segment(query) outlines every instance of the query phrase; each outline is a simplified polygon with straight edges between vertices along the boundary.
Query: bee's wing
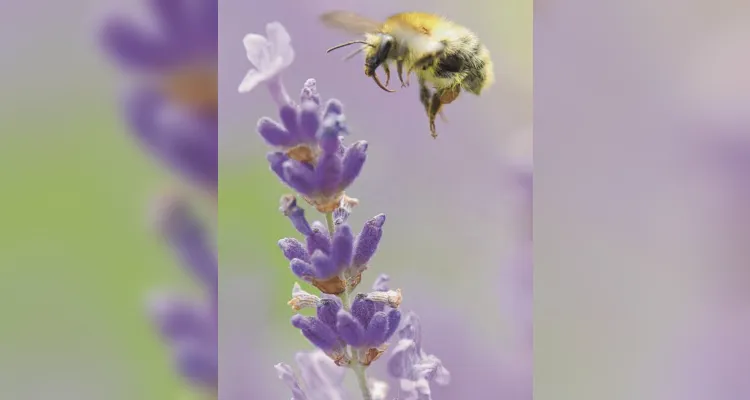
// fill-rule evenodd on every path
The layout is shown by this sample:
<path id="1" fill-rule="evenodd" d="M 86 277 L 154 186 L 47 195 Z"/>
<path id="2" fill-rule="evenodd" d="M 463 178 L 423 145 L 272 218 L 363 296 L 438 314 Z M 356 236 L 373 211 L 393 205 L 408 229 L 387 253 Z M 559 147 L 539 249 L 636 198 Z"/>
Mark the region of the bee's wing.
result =
<path id="1" fill-rule="evenodd" d="M 320 19 L 323 24 L 329 27 L 347 32 L 351 34 L 360 35 L 366 33 L 371 33 L 379 31 L 382 23 L 353 12 L 345 11 L 332 11 L 321 15 Z"/>
<path id="2" fill-rule="evenodd" d="M 408 44 L 408 47 L 414 52 L 418 54 L 435 53 L 444 49 L 445 45 L 441 42 L 435 39 L 430 35 L 426 33 L 413 24 L 403 22 L 399 20 L 389 21 L 390 25 L 390 33 L 399 40 Z"/>

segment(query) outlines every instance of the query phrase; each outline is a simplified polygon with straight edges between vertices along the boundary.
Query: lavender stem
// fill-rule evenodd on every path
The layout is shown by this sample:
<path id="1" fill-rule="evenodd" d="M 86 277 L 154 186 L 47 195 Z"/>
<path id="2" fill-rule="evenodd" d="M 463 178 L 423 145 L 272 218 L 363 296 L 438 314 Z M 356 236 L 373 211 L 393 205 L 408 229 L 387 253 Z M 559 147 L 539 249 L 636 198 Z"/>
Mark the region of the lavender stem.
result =
<path id="1" fill-rule="evenodd" d="M 372 396 L 369 389 L 366 376 L 365 367 L 359 363 L 359 356 L 356 349 L 352 348 L 351 346 L 347 346 L 347 352 L 351 355 L 350 359 L 352 360 L 351 368 L 357 378 L 358 384 L 362 394 L 363 400 L 372 400 Z M 348 312 L 351 310 L 351 305 L 349 293 L 350 289 L 347 287 L 339 296 L 342 302 L 343 308 Z M 327 212 L 325 216 L 328 231 L 332 239 L 335 232 L 335 225 L 333 216 L 333 212 Z M 345 277 L 341 278 L 346 281 Z"/>
<path id="2" fill-rule="evenodd" d="M 365 367 L 361 365 L 356 359 L 352 366 L 352 370 L 353 370 L 357 379 L 361 393 L 362 391 L 363 400 L 372 400 L 372 396 L 369 389 L 366 376 Z"/>
<path id="3" fill-rule="evenodd" d="M 291 104 L 291 100 L 281 79 L 278 76 L 271 79 L 266 83 L 272 98 L 279 108 Z"/>

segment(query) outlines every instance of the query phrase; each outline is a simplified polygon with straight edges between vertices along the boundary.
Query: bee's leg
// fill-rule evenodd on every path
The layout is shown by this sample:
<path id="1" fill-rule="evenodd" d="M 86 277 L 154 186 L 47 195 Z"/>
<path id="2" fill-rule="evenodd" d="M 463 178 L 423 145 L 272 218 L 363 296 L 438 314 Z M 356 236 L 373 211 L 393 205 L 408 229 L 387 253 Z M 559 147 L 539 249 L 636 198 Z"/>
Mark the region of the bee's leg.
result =
<path id="1" fill-rule="evenodd" d="M 386 76 L 385 86 L 388 87 L 390 80 L 390 71 L 389 67 L 387 63 L 383 63 L 382 66 Z"/>
<path id="2" fill-rule="evenodd" d="M 436 131 L 435 122 L 436 117 L 441 111 L 443 104 L 441 101 L 439 92 L 435 92 L 432 96 L 429 102 L 428 115 L 430 125 L 430 129 L 432 137 L 435 138 L 438 136 Z"/>
<path id="3" fill-rule="evenodd" d="M 438 95 L 440 99 L 441 105 L 449 104 L 453 102 L 459 95 L 461 90 L 460 86 L 456 86 L 452 87 L 446 88 L 436 91 L 436 95 Z M 447 119 L 444 114 L 442 107 L 438 112 L 438 113 L 443 121 L 447 123 Z"/>
<path id="4" fill-rule="evenodd" d="M 401 83 L 402 88 L 408 86 L 408 80 L 409 76 L 407 74 L 407 82 L 404 82 L 403 75 L 403 60 L 399 60 L 398 62 L 397 60 L 397 74 L 399 79 Z"/>
<path id="5" fill-rule="evenodd" d="M 419 96 L 420 94 L 420 101 L 424 107 L 427 115 L 429 115 L 430 101 L 432 94 L 430 90 L 426 85 L 425 80 L 420 77 L 418 79 L 420 87 Z"/>

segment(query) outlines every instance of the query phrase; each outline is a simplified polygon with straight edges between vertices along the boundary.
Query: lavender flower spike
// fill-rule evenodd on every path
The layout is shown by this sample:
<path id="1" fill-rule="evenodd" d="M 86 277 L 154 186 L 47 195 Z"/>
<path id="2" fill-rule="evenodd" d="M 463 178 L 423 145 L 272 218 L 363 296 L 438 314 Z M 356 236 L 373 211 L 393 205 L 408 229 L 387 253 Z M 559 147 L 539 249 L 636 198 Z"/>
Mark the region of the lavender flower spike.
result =
<path id="1" fill-rule="evenodd" d="M 304 317 L 296 314 L 292 319 L 292 324 L 301 330 L 311 343 L 322 350 L 338 365 L 348 365 L 353 362 L 367 367 L 384 353 L 386 344 L 396 331 L 401 321 L 401 313 L 398 309 L 401 302 L 401 290 L 381 292 L 377 291 L 366 294 L 358 294 L 348 310 L 343 308 L 340 300 L 336 298 L 320 298 L 302 290 L 299 285 L 295 283 L 289 304 L 296 311 L 306 308 L 317 308 L 317 317 Z M 351 353 L 352 359 L 342 350 L 344 345 L 351 346 L 354 351 Z"/>
<path id="2" fill-rule="evenodd" d="M 315 79 L 307 79 L 300 97 L 301 104 L 283 104 L 280 108 L 280 123 L 265 116 L 259 120 L 257 130 L 266 142 L 279 150 L 268 155 L 271 170 L 275 172 L 281 181 L 301 195 L 319 211 L 325 213 L 334 211 L 344 204 L 351 203 L 343 192 L 351 186 L 360 173 L 365 163 L 368 146 L 364 140 L 345 146 L 342 142 L 342 137 L 348 133 L 341 103 L 333 98 L 321 107 Z"/>
<path id="3" fill-rule="evenodd" d="M 218 260 L 216 252 L 209 240 L 208 233 L 197 218 L 193 214 L 187 201 L 173 194 L 167 194 L 158 199 L 153 211 L 157 225 L 164 236 L 170 244 L 188 270 L 207 288 L 214 293 L 218 290 Z"/>
<path id="4" fill-rule="evenodd" d="M 328 294 L 339 295 L 345 291 L 348 286 L 350 292 L 361 282 L 361 274 L 367 268 L 362 262 L 368 262 L 375 252 L 382 233 L 382 227 L 385 221 L 385 215 L 381 214 L 368 221 L 356 241 L 351 229 L 346 223 L 342 222 L 336 227 L 332 237 L 325 227 L 320 222 L 309 223 L 304 216 L 304 210 L 298 206 L 295 197 L 288 194 L 281 199 L 281 211 L 287 216 L 298 231 L 306 236 L 306 250 L 301 242 L 293 238 L 285 238 L 278 242 L 285 256 L 290 260 L 290 269 L 300 278 L 312 284 L 324 293 Z"/>
<path id="5" fill-rule="evenodd" d="M 387 275 L 381 275 L 369 293 L 354 293 L 379 246 L 386 217 L 382 213 L 367 221 L 357 236 L 347 222 L 358 201 L 345 193 L 362 172 L 367 156 L 368 144 L 363 140 L 346 145 L 343 138 L 349 134 L 341 102 L 334 98 L 322 103 L 315 79 L 308 79 L 301 91 L 298 103 L 288 100 L 278 78 L 274 78 L 278 91 L 271 86 L 271 93 L 279 108 L 278 121 L 264 116 L 257 123 L 258 134 L 275 150 L 266 155 L 270 168 L 284 184 L 297 193 L 282 196 L 280 210 L 305 239 L 283 238 L 278 244 L 293 274 L 320 290 L 320 294 L 309 293 L 295 282 L 289 306 L 296 312 L 315 308 L 315 316 L 294 315 L 290 321 L 317 350 L 306 357 L 298 354 L 297 362 L 302 370 L 302 380 L 296 377 L 291 367 L 285 364 L 276 365 L 279 376 L 291 390 L 295 400 L 344 400 L 345 394 L 341 389 L 344 367 L 353 371 L 363 400 L 387 400 L 388 385 L 367 376 L 368 367 L 384 354 L 390 341 L 402 323 L 402 294 L 400 289 L 391 290 Z M 429 395 L 430 382 L 447 383 L 448 373 L 437 358 L 424 354 L 419 346 L 418 321 L 410 316 L 400 334 L 401 340 L 389 365 L 411 396 Z M 259 56 L 277 60 L 266 65 L 274 76 L 285 66 L 268 40 L 251 35 L 244 40 L 249 59 L 259 70 Z M 325 223 L 307 220 L 305 211 L 297 203 L 297 195 L 325 216 Z M 261 77 L 252 70 L 239 89 L 251 89 Z M 288 47 L 290 39 L 285 34 L 279 42 Z"/>
<path id="6" fill-rule="evenodd" d="M 173 294 L 160 294 L 153 297 L 148 303 L 149 314 L 164 342 L 170 347 L 177 371 L 193 385 L 214 391 L 218 390 L 218 262 L 215 251 L 209 243 L 207 233 L 204 228 L 192 213 L 187 202 L 181 198 L 173 195 L 167 195 L 159 199 L 155 212 L 158 226 L 187 269 L 201 285 L 207 297 L 201 301 L 185 299 Z"/>
<path id="7" fill-rule="evenodd" d="M 116 15 L 108 18 L 103 25 L 100 34 L 100 41 L 107 56 L 135 81 L 124 95 L 123 113 L 132 133 L 143 148 L 172 169 L 215 196 L 218 180 L 218 138 L 217 118 L 218 98 L 216 57 L 218 52 L 217 41 L 218 3 L 214 0 L 147 0 L 155 17 L 155 27 L 141 26 L 129 18 Z"/>
<path id="8" fill-rule="evenodd" d="M 393 350 L 387 366 L 390 375 L 400 380 L 401 388 L 407 395 L 404 399 L 417 400 L 432 400 L 430 384 L 447 385 L 450 381 L 450 373 L 436 356 L 426 354 L 421 345 L 421 329 L 417 315 L 409 312 L 406 317 L 404 327 L 399 330 L 400 339 L 396 346 Z"/>

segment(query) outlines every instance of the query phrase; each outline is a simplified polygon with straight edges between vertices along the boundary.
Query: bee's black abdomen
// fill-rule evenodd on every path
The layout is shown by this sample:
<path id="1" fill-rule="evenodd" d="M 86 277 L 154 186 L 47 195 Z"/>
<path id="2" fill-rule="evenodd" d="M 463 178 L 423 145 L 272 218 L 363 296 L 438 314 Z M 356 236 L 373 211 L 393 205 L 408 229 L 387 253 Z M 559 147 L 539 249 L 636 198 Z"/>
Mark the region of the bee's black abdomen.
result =
<path id="1" fill-rule="evenodd" d="M 448 74 L 460 72 L 462 70 L 466 60 L 460 53 L 456 53 L 447 55 L 439 59 L 437 66 L 437 73 L 439 74 L 444 73 Z"/>

